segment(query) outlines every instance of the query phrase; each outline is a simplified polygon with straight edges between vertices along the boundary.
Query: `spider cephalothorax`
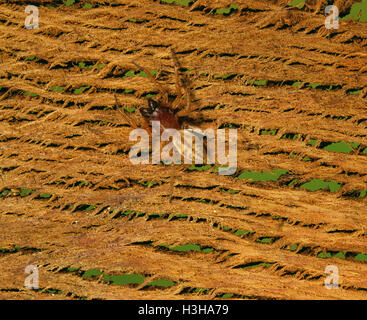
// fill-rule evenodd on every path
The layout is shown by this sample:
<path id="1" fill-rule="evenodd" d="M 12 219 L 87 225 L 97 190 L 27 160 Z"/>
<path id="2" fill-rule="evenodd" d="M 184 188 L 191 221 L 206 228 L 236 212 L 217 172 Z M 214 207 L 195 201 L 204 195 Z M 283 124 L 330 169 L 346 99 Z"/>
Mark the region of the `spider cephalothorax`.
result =
<path id="1" fill-rule="evenodd" d="M 174 129 L 181 130 L 181 125 L 178 117 L 172 112 L 170 108 L 164 106 L 159 104 L 159 103 L 152 99 L 148 99 L 148 108 L 140 108 L 140 112 L 145 120 L 147 125 L 151 128 L 152 121 L 160 121 L 161 131 L 165 129 Z"/>

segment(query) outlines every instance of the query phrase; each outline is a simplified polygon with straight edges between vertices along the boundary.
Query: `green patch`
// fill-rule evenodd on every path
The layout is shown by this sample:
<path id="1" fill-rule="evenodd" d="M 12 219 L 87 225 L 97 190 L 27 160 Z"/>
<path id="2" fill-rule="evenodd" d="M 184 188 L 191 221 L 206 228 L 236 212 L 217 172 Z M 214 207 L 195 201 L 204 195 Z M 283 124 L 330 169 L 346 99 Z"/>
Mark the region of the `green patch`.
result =
<path id="1" fill-rule="evenodd" d="M 37 58 L 34 56 L 29 56 L 31 57 L 27 57 L 23 60 L 30 61 L 31 61 Z"/>
<path id="2" fill-rule="evenodd" d="M 61 93 L 64 89 L 66 87 L 60 86 L 54 86 L 50 88 L 51 89 L 49 90 L 57 93 Z"/>
<path id="3" fill-rule="evenodd" d="M 80 270 L 80 268 L 76 267 L 68 267 L 67 270 L 69 272 L 76 272 Z"/>
<path id="4" fill-rule="evenodd" d="M 188 170 L 191 171 L 204 171 L 210 169 L 212 167 L 209 163 L 208 165 L 200 166 L 190 165 L 192 166 L 188 167 Z"/>
<path id="5" fill-rule="evenodd" d="M 220 79 L 225 80 L 234 78 L 236 75 L 237 74 L 229 74 L 227 75 L 216 75 L 215 74 L 214 79 Z"/>
<path id="6" fill-rule="evenodd" d="M 94 66 L 94 64 L 87 64 L 84 62 L 79 62 L 78 66 L 82 69 L 92 69 Z"/>
<path id="7" fill-rule="evenodd" d="M 253 85 L 258 86 L 265 86 L 267 85 L 267 81 L 269 80 L 255 80 L 253 83 Z"/>
<path id="8" fill-rule="evenodd" d="M 52 194 L 46 193 L 40 193 L 38 196 L 38 198 L 47 199 L 51 198 L 52 196 Z"/>
<path id="9" fill-rule="evenodd" d="M 293 87 L 297 87 L 301 85 L 303 83 L 301 81 L 297 81 L 292 84 Z"/>
<path id="10" fill-rule="evenodd" d="M 88 3 L 86 3 L 83 8 L 87 9 L 91 9 L 93 7 L 92 4 Z"/>
<path id="11" fill-rule="evenodd" d="M 345 252 L 339 252 L 335 254 L 334 257 L 336 258 L 345 259 Z"/>
<path id="12" fill-rule="evenodd" d="M 186 7 L 190 5 L 193 1 L 194 0 L 160 0 L 160 3 L 165 4 L 176 4 L 184 6 L 186 6 Z"/>
<path id="13" fill-rule="evenodd" d="M 272 243 L 276 240 L 275 239 L 274 237 L 261 237 L 255 240 L 256 242 L 265 243 Z"/>
<path id="14" fill-rule="evenodd" d="M 287 185 L 290 187 L 292 187 L 296 182 L 297 184 L 298 179 L 294 179 Z"/>
<path id="15" fill-rule="evenodd" d="M 27 96 L 33 97 L 37 97 L 38 95 L 38 94 L 31 92 L 26 91 L 26 92 L 23 93 Z"/>
<path id="16" fill-rule="evenodd" d="M 150 282 L 147 286 L 152 286 L 163 287 L 167 287 L 165 288 L 176 285 L 176 282 L 171 280 L 161 279 L 157 279 L 159 280 L 154 280 Z"/>
<path id="17" fill-rule="evenodd" d="M 366 196 L 367 194 L 367 190 L 362 190 L 360 193 L 359 198 L 362 198 Z"/>
<path id="18" fill-rule="evenodd" d="M 250 234 L 251 233 L 250 231 L 238 229 L 239 230 L 237 230 L 233 233 L 237 236 L 241 236 L 246 234 Z"/>
<path id="19" fill-rule="evenodd" d="M 354 3 L 351 8 L 350 13 L 346 16 L 340 19 L 343 20 L 348 20 L 352 19 L 353 21 L 366 22 L 367 22 L 367 0 L 362 0 L 362 1 L 358 3 Z"/>
<path id="20" fill-rule="evenodd" d="M 102 274 L 103 272 L 97 269 L 90 269 L 86 271 L 85 271 L 82 276 L 83 278 L 87 278 L 96 277 Z"/>
<path id="21" fill-rule="evenodd" d="M 289 171 L 284 169 L 281 169 L 277 170 L 271 170 L 274 172 L 272 173 L 265 171 L 260 172 L 252 171 L 246 171 L 242 173 L 238 176 L 238 179 L 245 179 L 255 181 L 274 181 L 278 180 L 281 175 L 285 174 Z"/>
<path id="22" fill-rule="evenodd" d="M 322 84 L 316 83 L 311 83 L 309 86 L 313 89 L 315 89 L 321 85 Z"/>
<path id="23" fill-rule="evenodd" d="M 135 284 L 139 285 L 143 283 L 145 279 L 145 277 L 139 274 L 127 274 L 125 275 L 104 275 L 103 277 L 103 281 L 115 284 L 116 285 L 124 285 Z"/>
<path id="24" fill-rule="evenodd" d="M 301 9 L 303 8 L 305 4 L 305 0 L 292 0 L 290 4 L 287 6 L 293 6 L 298 8 Z"/>
<path id="25" fill-rule="evenodd" d="M 358 254 L 354 257 L 355 260 L 362 261 L 367 261 L 367 254 L 360 253 Z"/>
<path id="26" fill-rule="evenodd" d="M 324 190 L 328 188 L 329 188 L 330 192 L 335 192 L 341 189 L 341 185 L 334 181 L 326 181 L 318 179 L 314 179 L 300 186 L 300 188 L 305 189 L 311 191 Z"/>
<path id="27" fill-rule="evenodd" d="M 313 138 L 311 139 L 307 142 L 307 145 L 314 146 L 316 143 L 317 141 L 318 140 Z"/>
<path id="28" fill-rule="evenodd" d="M 10 189 L 5 189 L 0 193 L 0 197 L 3 197 L 9 194 L 11 191 Z"/>
<path id="29" fill-rule="evenodd" d="M 276 135 L 276 134 L 278 130 L 279 129 L 267 130 L 263 129 L 260 131 L 260 135 Z"/>
<path id="30" fill-rule="evenodd" d="M 347 153 L 351 152 L 353 149 L 351 145 L 345 142 L 336 142 L 338 143 L 333 143 L 323 148 L 323 150 L 330 151 L 334 152 Z M 359 143 L 357 146 L 358 147 Z"/>
<path id="31" fill-rule="evenodd" d="M 170 248 L 170 250 L 174 251 L 183 252 L 195 251 L 200 252 L 201 250 L 200 246 L 195 244 L 185 244 L 187 245 L 183 245 Z"/>
<path id="32" fill-rule="evenodd" d="M 58 294 L 62 294 L 63 292 L 64 291 L 57 289 L 49 288 L 45 290 L 44 289 L 43 293 Z"/>
<path id="33" fill-rule="evenodd" d="M 289 249 L 291 251 L 296 251 L 298 246 L 298 244 L 294 244 L 290 246 Z"/>
<path id="34" fill-rule="evenodd" d="M 139 76 L 142 77 L 148 77 L 148 75 L 143 71 L 139 71 L 129 70 L 125 72 L 122 77 L 124 78 L 127 77 Z M 149 70 L 149 71 L 154 77 L 158 72 L 156 70 Z"/>
<path id="35" fill-rule="evenodd" d="M 20 191 L 20 196 L 23 197 L 30 195 L 34 192 L 33 190 L 25 188 L 22 188 Z"/>
<path id="36" fill-rule="evenodd" d="M 90 88 L 90 86 L 83 86 L 74 90 L 74 94 L 80 94 L 84 92 L 86 90 Z"/>
<path id="37" fill-rule="evenodd" d="M 75 2 L 75 0 L 64 0 L 65 7 L 66 6 L 70 6 L 74 4 Z"/>
<path id="38" fill-rule="evenodd" d="M 360 94 L 362 90 L 350 90 L 352 91 L 348 91 L 347 94 L 352 95 L 359 95 Z"/>
<path id="39" fill-rule="evenodd" d="M 237 11 L 239 7 L 239 5 L 231 4 L 229 7 L 225 8 L 220 8 L 216 9 L 216 12 L 215 10 L 214 14 L 223 15 L 228 15 L 235 11 Z"/>
<path id="40" fill-rule="evenodd" d="M 226 299 L 232 298 L 234 294 L 230 293 L 226 293 L 222 295 L 221 298 Z"/>
<path id="41" fill-rule="evenodd" d="M 317 255 L 318 258 L 329 258 L 331 257 L 331 253 L 330 252 L 322 253 L 324 252 L 319 252 Z"/>

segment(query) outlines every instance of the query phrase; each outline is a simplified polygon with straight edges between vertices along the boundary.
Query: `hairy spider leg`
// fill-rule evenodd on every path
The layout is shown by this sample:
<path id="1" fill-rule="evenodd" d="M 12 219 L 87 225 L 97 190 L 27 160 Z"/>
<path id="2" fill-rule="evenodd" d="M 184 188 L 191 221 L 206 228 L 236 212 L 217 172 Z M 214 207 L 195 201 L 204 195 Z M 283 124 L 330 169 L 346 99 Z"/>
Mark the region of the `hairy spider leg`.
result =
<path id="1" fill-rule="evenodd" d="M 143 67 L 136 63 L 137 62 L 132 61 L 132 63 L 146 74 L 147 74 L 148 78 L 158 87 L 163 97 L 163 103 L 167 105 L 168 105 L 168 93 L 167 91 L 146 68 Z"/>

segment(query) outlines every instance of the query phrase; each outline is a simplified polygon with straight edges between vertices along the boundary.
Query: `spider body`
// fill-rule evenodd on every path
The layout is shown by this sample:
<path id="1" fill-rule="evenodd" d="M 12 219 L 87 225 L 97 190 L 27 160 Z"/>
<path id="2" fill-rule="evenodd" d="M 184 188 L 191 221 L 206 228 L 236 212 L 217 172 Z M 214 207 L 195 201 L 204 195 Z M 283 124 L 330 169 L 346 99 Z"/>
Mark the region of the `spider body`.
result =
<path id="1" fill-rule="evenodd" d="M 148 127 L 151 132 L 152 121 L 160 121 L 160 129 L 161 133 L 166 129 L 174 129 L 179 130 L 181 129 L 181 125 L 178 117 L 174 114 L 170 108 L 164 105 L 159 103 L 152 99 L 148 99 L 148 108 L 140 108 L 140 112 L 143 117 L 145 121 L 146 127 Z"/>

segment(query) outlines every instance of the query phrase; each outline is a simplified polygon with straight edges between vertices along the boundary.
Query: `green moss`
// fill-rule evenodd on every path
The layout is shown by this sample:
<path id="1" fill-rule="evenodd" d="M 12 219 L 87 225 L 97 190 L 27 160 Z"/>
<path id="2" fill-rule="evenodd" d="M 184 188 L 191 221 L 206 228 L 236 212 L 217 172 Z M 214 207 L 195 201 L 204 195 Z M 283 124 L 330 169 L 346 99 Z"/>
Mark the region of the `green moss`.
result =
<path id="1" fill-rule="evenodd" d="M 351 152 L 353 149 L 350 144 L 343 142 L 336 142 L 338 143 L 333 143 L 323 148 L 323 150 L 330 151 L 334 152 L 347 153 Z"/>
<path id="2" fill-rule="evenodd" d="M 339 252 L 335 254 L 334 257 L 336 258 L 345 259 L 345 253 L 343 252 Z"/>
<path id="3" fill-rule="evenodd" d="M 294 244 L 290 246 L 289 249 L 291 251 L 296 251 L 298 246 L 298 244 Z"/>
<path id="4" fill-rule="evenodd" d="M 209 253 L 213 251 L 214 249 L 215 248 L 207 247 L 209 248 L 205 248 L 200 251 L 204 253 Z"/>
<path id="5" fill-rule="evenodd" d="M 270 173 L 266 171 L 259 172 L 253 171 L 246 171 L 242 173 L 238 176 L 238 179 L 246 179 L 256 181 L 274 181 L 278 180 L 281 175 L 285 174 L 289 171 L 284 169 L 281 169 L 277 170 L 273 170 L 272 169 L 273 173 Z"/>
<path id="6" fill-rule="evenodd" d="M 233 297 L 234 294 L 230 293 L 225 293 L 227 294 L 224 294 L 220 297 L 224 299 L 228 299 L 232 297 Z"/>
<path id="7" fill-rule="evenodd" d="M 272 237 L 261 237 L 255 240 L 256 242 L 265 243 L 273 243 L 275 239 Z"/>
<path id="8" fill-rule="evenodd" d="M 318 258 L 329 258 L 331 257 L 331 253 L 330 252 L 322 253 L 324 252 L 319 252 L 317 255 Z"/>
<path id="9" fill-rule="evenodd" d="M 94 269 L 90 269 L 84 272 L 82 276 L 84 278 L 96 277 L 102 274 L 103 272 L 97 269 L 93 268 Z"/>
<path id="10" fill-rule="evenodd" d="M 314 146 L 316 144 L 317 140 L 318 139 L 312 139 L 314 138 L 310 139 L 307 143 L 307 145 Z"/>
<path id="11" fill-rule="evenodd" d="M 143 283 L 145 279 L 145 277 L 139 274 L 128 274 L 124 275 L 104 275 L 103 277 L 103 281 L 108 282 L 110 282 L 116 285 L 123 285 L 136 284 L 138 285 Z"/>
<path id="12" fill-rule="evenodd" d="M 192 166 L 188 167 L 188 170 L 191 171 L 204 171 L 210 169 L 212 167 L 209 163 L 208 165 L 200 166 L 190 165 Z"/>
<path id="13" fill-rule="evenodd" d="M 321 85 L 322 84 L 316 83 L 311 83 L 309 86 L 313 89 L 315 89 Z"/>
<path id="14" fill-rule="evenodd" d="M 65 7 L 66 6 L 70 6 L 74 4 L 75 2 L 75 0 L 64 0 Z"/>
<path id="15" fill-rule="evenodd" d="M 351 8 L 350 13 L 346 16 L 340 19 L 343 20 L 349 20 L 351 19 L 355 21 L 363 22 L 367 22 L 367 0 L 362 0 L 362 1 L 358 3 L 354 3 Z"/>
<path id="16" fill-rule="evenodd" d="M 154 280 L 149 283 L 148 286 L 153 286 L 164 287 L 168 288 L 167 287 L 173 286 L 177 283 L 175 281 L 163 279 L 157 279 L 159 280 Z"/>
<path id="17" fill-rule="evenodd" d="M 170 250 L 174 251 L 183 252 L 195 251 L 200 252 L 201 250 L 199 245 L 189 243 L 189 244 L 178 246 L 170 248 Z"/>
<path id="18" fill-rule="evenodd" d="M 67 270 L 69 272 L 75 272 L 80 270 L 80 268 L 76 267 L 68 267 Z"/>
<path id="19" fill-rule="evenodd" d="M 269 130 L 265 130 L 263 129 L 260 131 L 260 135 L 276 135 L 277 131 L 277 129 Z"/>
<path id="20" fill-rule="evenodd" d="M 52 194 L 46 193 L 40 193 L 38 196 L 39 198 L 48 199 L 52 197 Z"/>
<path id="21" fill-rule="evenodd" d="M 305 4 L 305 0 L 292 0 L 288 6 L 292 6 L 297 7 L 300 9 L 302 9 L 303 8 Z"/>
<path id="22" fill-rule="evenodd" d="M 216 12 L 215 10 L 214 14 L 223 15 L 228 15 L 235 11 L 237 11 L 239 7 L 239 5 L 231 4 L 229 7 L 225 8 L 220 8 L 216 9 Z"/>
<path id="23" fill-rule="evenodd" d="M 49 89 L 54 92 L 61 93 L 64 89 L 66 87 L 60 86 L 54 86 Z"/>
<path id="24" fill-rule="evenodd" d="M 21 188 L 20 192 L 20 196 L 23 197 L 27 196 L 33 193 L 34 191 L 30 189 L 25 188 Z"/>
<path id="25" fill-rule="evenodd" d="M 267 84 L 267 80 L 255 80 L 253 83 L 253 85 L 258 86 L 266 86 Z"/>
<path id="26" fill-rule="evenodd" d="M 251 233 L 250 231 L 238 229 L 239 230 L 237 230 L 233 233 L 237 236 L 242 236 L 242 235 Z"/>
<path id="27" fill-rule="evenodd" d="M 90 88 L 90 86 L 83 86 L 74 90 L 74 94 L 80 94 L 84 92 L 86 90 Z"/>
<path id="28" fill-rule="evenodd" d="M 186 6 L 186 7 L 190 5 L 193 1 L 194 0 L 160 0 L 160 3 L 167 4 L 176 4 L 184 6 Z"/>
<path id="29" fill-rule="evenodd" d="M 83 8 L 87 9 L 91 9 L 93 7 L 92 4 L 88 3 L 86 3 Z"/>
<path id="30" fill-rule="evenodd" d="M 38 94 L 31 92 L 26 91 L 26 92 L 23 93 L 27 96 L 36 97 L 38 96 Z"/>
<path id="31" fill-rule="evenodd" d="M 305 189 L 311 191 L 324 190 L 328 188 L 331 192 L 335 192 L 341 189 L 341 185 L 334 181 L 326 181 L 318 179 L 314 179 L 300 186 L 300 188 Z"/>
<path id="32" fill-rule="evenodd" d="M 360 261 L 367 261 L 367 254 L 360 253 L 356 255 L 354 259 Z"/>

